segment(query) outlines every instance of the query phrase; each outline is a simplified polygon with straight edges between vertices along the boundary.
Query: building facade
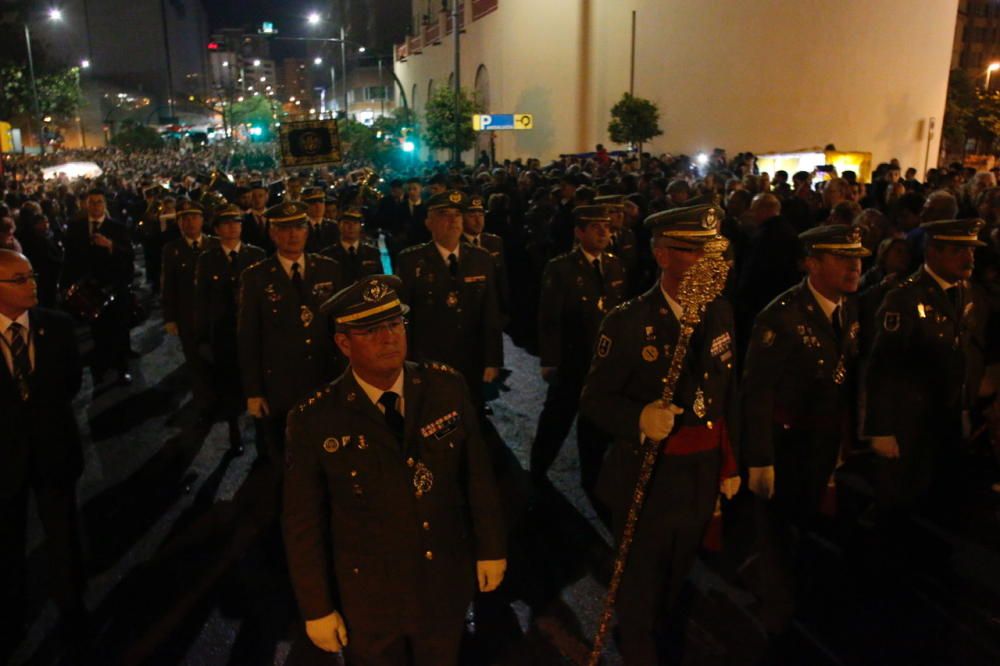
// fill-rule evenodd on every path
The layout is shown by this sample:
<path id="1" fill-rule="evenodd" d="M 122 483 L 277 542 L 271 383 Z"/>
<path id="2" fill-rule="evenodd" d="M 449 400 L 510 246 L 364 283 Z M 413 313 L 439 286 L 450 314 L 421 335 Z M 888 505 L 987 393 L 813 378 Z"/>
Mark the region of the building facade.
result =
<path id="1" fill-rule="evenodd" d="M 611 106 L 627 91 L 658 103 L 663 134 L 644 146 L 654 153 L 696 153 L 722 147 L 731 153 L 787 151 L 834 144 L 840 149 L 872 152 L 876 163 L 896 157 L 906 166 L 931 167 L 937 154 L 958 8 L 958 0 L 844 0 L 835 4 L 820 0 L 761 0 L 748 3 L 716 0 L 466 0 L 461 3 L 461 85 L 477 94 L 488 113 L 533 113 L 534 130 L 496 132 L 497 159 L 533 156 L 549 159 L 564 153 L 592 151 L 599 141 L 612 148 L 607 132 Z M 436 86 L 447 85 L 453 71 L 453 39 L 448 18 L 437 2 L 414 0 L 411 7 L 418 32 L 396 47 L 395 70 L 419 115 Z M 489 144 L 484 136 L 477 150 Z"/>

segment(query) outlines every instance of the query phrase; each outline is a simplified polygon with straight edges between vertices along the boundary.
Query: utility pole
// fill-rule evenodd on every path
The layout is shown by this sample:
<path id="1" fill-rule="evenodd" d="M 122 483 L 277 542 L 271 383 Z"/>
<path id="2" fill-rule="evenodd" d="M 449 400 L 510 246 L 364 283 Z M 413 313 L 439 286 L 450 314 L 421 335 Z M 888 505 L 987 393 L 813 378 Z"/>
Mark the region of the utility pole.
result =
<path id="1" fill-rule="evenodd" d="M 452 0 L 452 11 L 451 15 L 454 40 L 454 128 L 453 163 L 458 167 L 461 162 L 461 152 L 460 143 L 461 119 L 460 51 L 459 7 L 458 0 Z"/>
<path id="2" fill-rule="evenodd" d="M 32 93 L 35 120 L 38 125 L 38 137 L 40 154 L 44 155 L 45 151 L 45 147 L 43 123 L 40 107 L 32 56 L 30 28 L 25 21 L 24 28 Z"/>
<path id="3" fill-rule="evenodd" d="M 172 123 L 174 115 L 174 96 L 170 47 L 167 20 L 167 15 L 165 7 L 164 0 L 160 0 L 160 7 L 162 30 L 162 35 L 164 44 L 167 76 L 168 111 Z"/>

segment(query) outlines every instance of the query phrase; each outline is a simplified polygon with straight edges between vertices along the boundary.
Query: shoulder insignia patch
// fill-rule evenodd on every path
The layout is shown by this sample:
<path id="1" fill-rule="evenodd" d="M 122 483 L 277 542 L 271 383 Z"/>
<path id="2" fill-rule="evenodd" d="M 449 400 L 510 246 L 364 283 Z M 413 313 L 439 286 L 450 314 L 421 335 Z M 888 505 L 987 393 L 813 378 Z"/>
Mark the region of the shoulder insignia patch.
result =
<path id="1" fill-rule="evenodd" d="M 433 361 L 425 363 L 425 366 L 433 370 L 454 375 L 459 375 L 458 371 L 446 364 Z"/>
<path id="2" fill-rule="evenodd" d="M 601 334 L 597 346 L 597 355 L 602 358 L 607 357 L 612 347 L 612 340 L 606 334 Z"/>
<path id="3" fill-rule="evenodd" d="M 900 313 L 896 312 L 886 312 L 884 316 L 883 325 L 885 331 L 890 332 L 895 332 L 899 330 L 900 326 Z"/>

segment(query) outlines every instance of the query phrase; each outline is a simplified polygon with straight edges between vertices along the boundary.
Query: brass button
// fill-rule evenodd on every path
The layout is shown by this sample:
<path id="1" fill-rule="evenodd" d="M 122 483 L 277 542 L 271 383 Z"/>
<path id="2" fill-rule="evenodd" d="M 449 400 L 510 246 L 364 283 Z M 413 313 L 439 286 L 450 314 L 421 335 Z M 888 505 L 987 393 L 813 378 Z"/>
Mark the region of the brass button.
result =
<path id="1" fill-rule="evenodd" d="M 351 470 L 350 475 L 353 478 L 357 476 L 357 470 Z"/>
<path id="2" fill-rule="evenodd" d="M 415 463 L 414 459 L 411 457 L 406 460 L 407 467 L 413 467 Z"/>
<path id="3" fill-rule="evenodd" d="M 429 550 L 425 552 L 425 559 L 429 560 L 433 560 L 433 552 Z"/>
<path id="4" fill-rule="evenodd" d="M 307 338 L 305 341 L 305 344 L 310 345 L 312 342 L 311 338 Z"/>
<path id="5" fill-rule="evenodd" d="M 422 524 L 422 528 L 426 531 L 428 531 L 430 529 L 430 525 L 428 521 L 424 521 Z"/>
<path id="6" fill-rule="evenodd" d="M 360 571 L 359 568 L 355 567 L 354 569 L 353 567 L 353 573 L 357 575 Z"/>

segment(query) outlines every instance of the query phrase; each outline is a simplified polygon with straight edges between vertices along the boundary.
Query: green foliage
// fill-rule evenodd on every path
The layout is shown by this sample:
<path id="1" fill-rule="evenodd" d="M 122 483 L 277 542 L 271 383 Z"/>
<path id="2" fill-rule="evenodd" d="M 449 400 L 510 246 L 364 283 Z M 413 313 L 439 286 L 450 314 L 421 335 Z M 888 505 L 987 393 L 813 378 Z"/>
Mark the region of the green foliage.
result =
<path id="1" fill-rule="evenodd" d="M 232 126 L 248 123 L 252 125 L 269 128 L 275 120 L 274 115 L 279 114 L 274 108 L 278 105 L 265 96 L 257 95 L 245 98 L 243 102 L 235 102 L 227 108 L 228 123 Z"/>
<path id="2" fill-rule="evenodd" d="M 74 116 L 80 107 L 82 102 L 79 85 L 79 73 L 77 68 L 67 68 L 47 74 L 35 75 L 39 101 L 39 109 L 42 116 L 50 115 L 63 118 Z M 8 63 L 0 66 L 0 118 L 7 119 L 20 114 L 33 115 L 35 110 L 29 72 L 27 67 Z"/>
<path id="3" fill-rule="evenodd" d="M 621 144 L 632 144 L 640 146 L 654 137 L 664 134 L 658 125 L 659 117 L 659 111 L 656 104 L 646 99 L 633 96 L 628 93 L 624 93 L 622 98 L 611 108 L 611 120 L 608 126 L 608 133 L 613 142 Z"/>
<path id="4" fill-rule="evenodd" d="M 377 132 L 381 131 L 384 137 L 396 139 L 400 138 L 403 133 L 403 129 L 407 128 L 411 137 L 419 132 L 419 121 L 415 112 L 411 108 L 404 109 L 400 107 L 394 110 L 392 114 L 380 117 L 375 120 L 371 128 Z"/>
<path id="5" fill-rule="evenodd" d="M 425 125 L 424 140 L 431 149 L 448 149 L 456 146 L 455 95 L 451 87 L 438 87 L 427 104 L 425 112 Z M 469 150 L 475 145 L 476 133 L 472 126 L 472 116 L 483 111 L 482 105 L 463 89 L 459 98 L 459 118 L 457 138 L 457 145 L 461 151 Z"/>
<path id="6" fill-rule="evenodd" d="M 348 161 L 365 161 L 373 163 L 377 167 L 382 166 L 388 161 L 394 145 L 378 138 L 377 130 L 374 126 L 370 127 L 354 120 L 341 118 L 338 121 L 338 130 L 341 142 L 343 158 Z"/>
<path id="7" fill-rule="evenodd" d="M 967 137 L 970 122 L 973 116 L 973 108 L 976 104 L 976 92 L 973 83 L 965 72 L 960 69 L 953 69 L 950 74 L 945 113 L 942 125 L 942 138 L 951 151 L 960 151 Z"/>
<path id="8" fill-rule="evenodd" d="M 164 142 L 155 129 L 129 121 L 125 121 L 122 128 L 111 140 L 111 144 L 128 151 L 141 151 L 158 150 L 164 147 Z"/>

